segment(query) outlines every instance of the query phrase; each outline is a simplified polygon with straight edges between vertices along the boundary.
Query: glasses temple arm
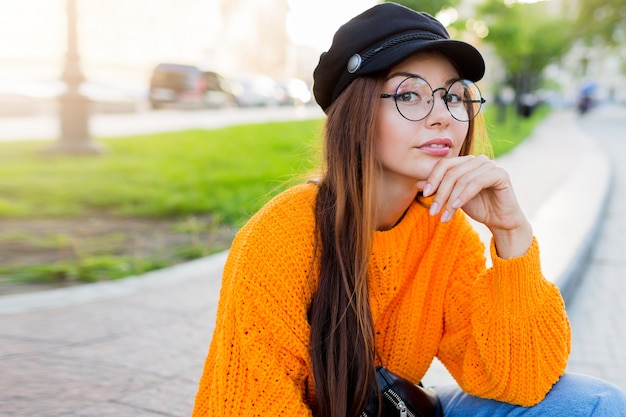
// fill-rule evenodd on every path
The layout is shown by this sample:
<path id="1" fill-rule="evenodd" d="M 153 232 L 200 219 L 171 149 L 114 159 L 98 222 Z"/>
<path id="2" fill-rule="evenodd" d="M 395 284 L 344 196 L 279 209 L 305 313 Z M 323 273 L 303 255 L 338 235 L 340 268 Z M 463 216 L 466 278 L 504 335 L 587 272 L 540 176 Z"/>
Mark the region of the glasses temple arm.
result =
<path id="1" fill-rule="evenodd" d="M 464 102 L 475 103 L 479 103 L 483 104 L 487 102 L 486 101 L 484 98 L 479 99 L 481 100 L 464 100 Z"/>

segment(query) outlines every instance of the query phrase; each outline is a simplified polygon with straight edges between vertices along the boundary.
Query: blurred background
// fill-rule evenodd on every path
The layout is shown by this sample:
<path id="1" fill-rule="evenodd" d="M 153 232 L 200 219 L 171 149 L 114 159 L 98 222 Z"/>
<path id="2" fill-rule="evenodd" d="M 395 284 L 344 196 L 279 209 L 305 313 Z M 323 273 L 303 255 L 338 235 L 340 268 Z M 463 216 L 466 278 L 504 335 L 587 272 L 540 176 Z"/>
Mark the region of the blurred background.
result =
<path id="1" fill-rule="evenodd" d="M 234 104 L 244 106 L 271 104 L 304 103 L 311 101 L 309 90 L 312 70 L 321 51 L 329 45 L 334 30 L 353 14 L 374 4 L 372 0 L 328 1 L 309 2 L 302 0 L 184 0 L 176 2 L 157 0 L 27 0 L 19 2 L 3 2 L 0 6 L 0 115 L 26 115 L 41 111 L 52 111 L 55 104 L 53 100 L 65 90 L 63 73 L 69 59 L 77 60 L 84 78 L 80 91 L 96 104 L 95 111 L 121 112 L 136 111 L 178 104 L 188 108 L 225 106 Z M 68 25 L 74 26 L 78 57 L 68 56 Z M 68 22 L 68 3 L 73 3 L 76 12 L 72 22 Z"/>
<path id="2" fill-rule="evenodd" d="M 338 26 L 349 18 L 378 2 L 370 0 L 182 0 L 175 2 L 160 0 L 23 0 L 18 2 L 3 2 L 0 6 L 0 116 L 19 116 L 56 111 L 58 97 L 65 92 L 72 72 L 78 72 L 79 92 L 91 102 L 91 110 L 98 112 L 135 112 L 168 107 L 195 108 L 313 103 L 311 92 L 312 72 L 320 53 L 327 49 Z M 488 75 L 481 86 L 487 96 L 504 103 L 517 102 L 521 112 L 528 111 L 540 100 L 558 106 L 576 105 L 583 96 L 592 96 L 595 101 L 626 101 L 625 76 L 626 68 L 624 0 L 548 0 L 539 2 L 515 0 L 408 0 L 404 4 L 432 13 L 447 25 L 452 36 L 475 44 L 488 58 Z"/>

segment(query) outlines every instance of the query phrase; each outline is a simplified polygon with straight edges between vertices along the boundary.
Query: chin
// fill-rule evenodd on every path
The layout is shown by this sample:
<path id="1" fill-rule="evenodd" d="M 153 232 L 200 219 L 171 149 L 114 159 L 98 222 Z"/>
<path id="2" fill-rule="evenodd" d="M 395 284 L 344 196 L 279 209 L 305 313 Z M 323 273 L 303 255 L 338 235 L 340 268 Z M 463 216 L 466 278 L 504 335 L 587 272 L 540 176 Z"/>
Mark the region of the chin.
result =
<path id="1" fill-rule="evenodd" d="M 416 180 L 425 180 L 429 178 L 436 165 L 438 161 L 439 160 L 432 160 L 434 161 L 422 162 L 421 161 L 420 165 L 419 169 L 415 172 L 414 172 Z"/>

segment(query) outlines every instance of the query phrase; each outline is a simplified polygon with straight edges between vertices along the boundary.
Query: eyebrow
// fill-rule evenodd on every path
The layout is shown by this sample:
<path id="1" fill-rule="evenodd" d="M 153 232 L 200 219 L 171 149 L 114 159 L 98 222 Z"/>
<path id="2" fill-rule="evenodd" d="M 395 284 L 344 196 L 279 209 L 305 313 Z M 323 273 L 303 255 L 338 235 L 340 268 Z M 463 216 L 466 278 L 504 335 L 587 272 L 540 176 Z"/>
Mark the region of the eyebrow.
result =
<path id="1" fill-rule="evenodd" d="M 388 75 L 385 81 L 389 81 L 391 79 L 399 76 L 410 77 L 414 77 L 416 76 L 426 80 L 423 76 L 417 73 L 406 72 L 404 71 L 399 71 Z M 453 83 L 453 82 L 462 79 L 459 77 L 454 77 L 445 81 L 445 85 L 449 85 Z"/>

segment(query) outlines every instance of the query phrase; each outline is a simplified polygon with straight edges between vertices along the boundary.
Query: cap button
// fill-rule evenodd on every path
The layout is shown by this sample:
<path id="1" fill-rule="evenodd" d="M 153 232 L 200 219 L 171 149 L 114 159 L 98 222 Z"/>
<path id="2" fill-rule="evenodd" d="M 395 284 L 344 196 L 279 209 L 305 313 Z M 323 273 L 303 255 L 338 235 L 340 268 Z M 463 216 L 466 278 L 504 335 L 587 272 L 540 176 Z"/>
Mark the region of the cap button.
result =
<path id="1" fill-rule="evenodd" d="M 357 72 L 360 67 L 362 62 L 362 58 L 359 54 L 355 54 L 348 59 L 347 70 L 351 74 Z"/>

